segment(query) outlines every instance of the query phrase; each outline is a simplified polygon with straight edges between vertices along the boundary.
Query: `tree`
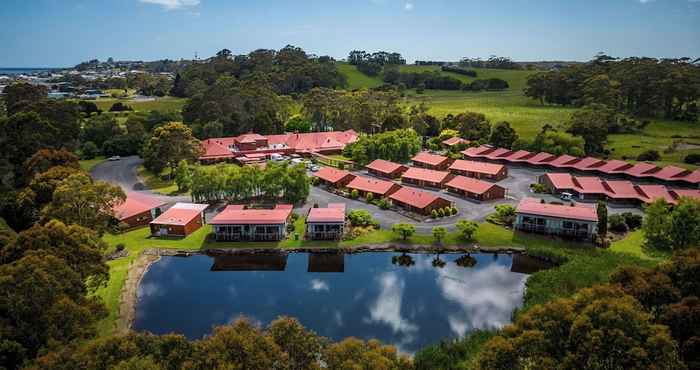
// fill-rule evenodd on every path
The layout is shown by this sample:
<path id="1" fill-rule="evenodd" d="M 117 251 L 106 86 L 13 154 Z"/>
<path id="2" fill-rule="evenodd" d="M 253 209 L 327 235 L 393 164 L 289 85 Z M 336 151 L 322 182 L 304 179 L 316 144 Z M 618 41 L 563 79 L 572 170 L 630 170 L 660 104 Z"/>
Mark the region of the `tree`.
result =
<path id="1" fill-rule="evenodd" d="M 608 228 L 608 215 L 607 206 L 604 201 L 599 201 L 597 204 L 598 226 L 598 235 L 601 241 L 604 241 L 607 236 Z"/>
<path id="2" fill-rule="evenodd" d="M 6 86 L 3 91 L 7 115 L 10 116 L 22 110 L 24 106 L 30 104 L 43 100 L 47 98 L 48 89 L 42 85 L 34 85 L 23 82 L 18 82 Z"/>
<path id="3" fill-rule="evenodd" d="M 508 122 L 503 121 L 497 123 L 492 127 L 491 132 L 489 139 L 489 142 L 492 146 L 510 149 L 518 138 L 518 136 L 514 129 L 513 130 Z"/>
<path id="4" fill-rule="evenodd" d="M 40 149 L 29 158 L 24 164 L 25 173 L 27 178 L 31 180 L 35 175 L 48 171 L 51 167 L 58 166 L 68 167 L 76 169 L 80 168 L 78 156 L 64 149 L 57 150 L 55 149 Z"/>
<path id="5" fill-rule="evenodd" d="M 175 181 L 177 185 L 179 191 L 185 191 L 189 189 L 192 183 L 192 172 L 189 167 L 187 160 L 181 160 L 179 163 L 175 173 Z"/>
<path id="6" fill-rule="evenodd" d="M 669 234 L 674 249 L 682 249 L 700 246 L 700 201 L 686 197 L 682 197 L 677 204 L 673 208 L 671 212 L 669 221 L 670 225 Z"/>
<path id="7" fill-rule="evenodd" d="M 405 356 L 399 354 L 395 347 L 391 346 L 383 345 L 378 341 L 373 339 L 366 342 L 355 338 L 347 338 L 339 342 L 334 343 L 325 348 L 323 352 L 322 359 L 328 369 L 410 369 L 411 365 L 410 360 Z"/>
<path id="8" fill-rule="evenodd" d="M 438 244 L 440 244 L 447 234 L 448 232 L 446 228 L 441 226 L 437 226 L 432 228 L 432 235 Z"/>
<path id="9" fill-rule="evenodd" d="M 0 160 L 7 160 L 8 169 L 5 173 L 13 173 L 15 182 L 19 184 L 26 183 L 28 179 L 24 178 L 21 165 L 39 149 L 46 148 L 59 148 L 61 144 L 55 141 L 56 132 L 55 128 L 46 120 L 34 112 L 20 112 L 0 121 Z"/>
<path id="10" fill-rule="evenodd" d="M 144 166 L 152 172 L 158 174 L 165 168 L 169 168 L 171 178 L 174 173 L 175 169 L 182 160 L 191 161 L 197 160 L 201 153 L 202 149 L 200 142 L 193 137 L 191 129 L 181 123 L 173 122 L 155 129 L 152 136 L 146 142 L 143 150 L 144 162 Z"/>
<path id="11" fill-rule="evenodd" d="M 97 115 L 86 120 L 83 126 L 81 137 L 81 142 L 93 142 L 98 148 L 102 148 L 105 142 L 117 136 L 124 134 L 123 130 L 112 115 Z"/>
<path id="12" fill-rule="evenodd" d="M 306 133 L 311 131 L 312 126 L 311 122 L 298 115 L 294 116 L 285 123 L 285 131 L 294 133 L 295 132 L 302 133 Z"/>
<path id="13" fill-rule="evenodd" d="M 401 236 L 402 240 L 406 241 L 408 238 L 414 234 L 416 230 L 414 225 L 405 223 L 399 223 L 392 225 L 392 231 L 397 234 Z"/>
<path id="14" fill-rule="evenodd" d="M 318 368 L 317 362 L 319 352 L 320 354 L 324 345 L 324 341 L 314 333 L 304 328 L 296 319 L 282 316 L 276 319 L 269 326 L 267 332 L 280 349 L 289 355 L 288 364 L 289 368 L 294 369 L 314 369 Z"/>
<path id="15" fill-rule="evenodd" d="M 476 222 L 467 220 L 459 220 L 456 225 L 457 228 L 462 238 L 467 241 L 472 241 L 475 233 L 478 229 L 478 225 Z"/>
<path id="16" fill-rule="evenodd" d="M 474 141 L 487 138 L 491 131 L 491 127 L 490 123 L 486 118 L 484 114 L 473 112 L 466 112 L 453 116 L 449 113 L 443 120 L 442 127 L 452 129 L 459 131 L 461 137 L 467 140 Z"/>
<path id="17" fill-rule="evenodd" d="M 558 299 L 545 304 L 536 306 L 519 316 L 513 324 L 506 327 L 497 335 L 488 341 L 480 352 L 479 368 L 500 369 L 556 368 L 567 369 L 596 368 L 650 368 L 662 363 L 665 368 L 682 368 L 675 343 L 669 334 L 668 327 L 654 324 L 651 317 L 634 298 L 624 294 L 619 288 L 606 286 L 582 289 L 571 298 Z"/>
<path id="18" fill-rule="evenodd" d="M 598 106 L 594 106 L 579 110 L 573 113 L 570 122 L 569 127 L 567 131 L 573 135 L 583 137 L 585 144 L 585 150 L 586 154 L 591 155 L 603 153 L 604 147 L 607 141 L 608 129 L 612 118 L 611 111 Z"/>
<path id="19" fill-rule="evenodd" d="M 77 173 L 70 176 L 58 184 L 53 194 L 53 200 L 42 211 L 43 218 L 47 220 L 54 218 L 58 219 L 68 224 L 77 224 L 101 233 L 107 230 L 114 217 L 114 207 L 126 200 L 126 196 L 120 187 L 101 181 L 93 181 L 86 173 Z"/>
<path id="20" fill-rule="evenodd" d="M 350 211 L 348 215 L 348 219 L 352 226 L 357 226 L 366 227 L 371 225 L 375 222 L 368 210 L 362 209 L 355 209 Z"/>
<path id="21" fill-rule="evenodd" d="M 57 186 L 64 180 L 74 174 L 85 172 L 81 168 L 71 167 L 61 165 L 57 165 L 33 176 L 27 188 L 22 193 L 29 199 L 31 199 L 34 204 L 38 206 L 42 206 L 50 202 L 53 198 L 53 194 Z"/>
<path id="22" fill-rule="evenodd" d="M 389 131 L 369 136 L 361 136 L 357 141 L 346 146 L 343 153 L 354 161 L 360 164 L 366 164 L 376 159 L 383 159 L 402 163 L 407 161 L 417 153 L 421 148 L 421 140 L 413 129 L 402 129 L 401 130 Z"/>

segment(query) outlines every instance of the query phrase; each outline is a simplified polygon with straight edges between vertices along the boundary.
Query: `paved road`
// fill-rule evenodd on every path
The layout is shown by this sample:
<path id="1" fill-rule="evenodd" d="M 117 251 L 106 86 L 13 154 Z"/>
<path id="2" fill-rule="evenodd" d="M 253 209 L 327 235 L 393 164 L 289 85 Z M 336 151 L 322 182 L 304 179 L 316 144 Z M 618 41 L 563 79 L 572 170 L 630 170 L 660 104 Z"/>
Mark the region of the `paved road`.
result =
<path id="1" fill-rule="evenodd" d="M 359 200 L 353 200 L 336 195 L 326 191 L 319 187 L 311 186 L 310 195 L 305 204 L 294 209 L 298 214 L 306 214 L 313 205 L 317 204 L 322 207 L 330 203 L 344 203 L 349 210 L 356 209 L 367 209 L 379 223 L 381 227 L 387 229 L 396 223 L 410 223 L 415 225 L 417 230 L 424 233 L 430 232 L 433 226 L 443 226 L 454 231 L 456 222 L 460 219 L 468 219 L 476 221 L 483 221 L 493 211 L 496 204 L 516 204 L 525 197 L 537 197 L 553 201 L 558 199 L 550 195 L 538 195 L 530 192 L 529 185 L 536 182 L 538 178 L 544 171 L 529 168 L 517 167 L 509 167 L 509 177 L 497 183 L 508 189 L 507 199 L 487 202 L 478 202 L 464 199 L 442 190 L 421 189 L 438 195 L 454 203 L 459 211 L 458 215 L 442 219 L 426 222 L 419 222 L 391 210 L 382 210 L 378 207 Z M 149 190 L 145 190 L 137 174 L 137 168 L 143 163 L 142 159 L 136 156 L 122 158 L 118 161 L 106 161 L 94 167 L 91 173 L 93 178 L 119 185 L 126 191 L 136 191 L 147 193 L 169 203 L 192 201 L 189 196 L 169 196 L 155 193 Z M 629 212 L 641 214 L 642 210 L 635 207 L 610 206 L 609 210 L 610 214 Z M 214 215 L 219 207 L 207 212 L 208 219 Z M 366 171 L 355 171 L 357 175 L 370 176 Z"/>

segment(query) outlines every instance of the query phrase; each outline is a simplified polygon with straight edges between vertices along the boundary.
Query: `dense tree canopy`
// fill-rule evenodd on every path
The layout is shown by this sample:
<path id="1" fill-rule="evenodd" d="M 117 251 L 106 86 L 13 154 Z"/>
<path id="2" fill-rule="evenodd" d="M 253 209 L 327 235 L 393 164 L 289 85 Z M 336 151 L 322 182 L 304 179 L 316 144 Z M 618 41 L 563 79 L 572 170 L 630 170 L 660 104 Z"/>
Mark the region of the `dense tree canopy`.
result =
<path id="1" fill-rule="evenodd" d="M 173 175 L 176 167 L 183 160 L 191 162 L 197 161 L 202 151 L 201 143 L 193 136 L 190 128 L 181 123 L 173 122 L 163 126 L 159 127 L 154 130 L 153 134 L 146 142 L 143 149 L 144 167 L 159 175 L 163 169 L 169 168 L 171 177 Z"/>
<path id="2" fill-rule="evenodd" d="M 373 135 L 363 135 L 355 142 L 346 146 L 344 150 L 344 154 L 356 162 L 364 165 L 376 159 L 383 159 L 400 163 L 406 162 L 416 154 L 421 148 L 421 140 L 413 129 L 400 129 L 402 130 L 389 131 Z"/>

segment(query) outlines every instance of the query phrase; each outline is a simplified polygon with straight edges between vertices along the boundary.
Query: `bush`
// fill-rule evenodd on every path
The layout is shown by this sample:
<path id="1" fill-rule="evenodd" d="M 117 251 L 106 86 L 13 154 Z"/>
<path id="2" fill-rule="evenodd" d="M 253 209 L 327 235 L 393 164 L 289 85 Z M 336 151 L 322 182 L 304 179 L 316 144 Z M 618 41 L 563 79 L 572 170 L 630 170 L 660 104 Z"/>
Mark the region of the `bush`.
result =
<path id="1" fill-rule="evenodd" d="M 460 233 L 463 239 L 467 241 L 472 241 L 475 233 L 478 228 L 478 224 L 475 222 L 467 220 L 461 220 L 457 222 L 456 226 Z"/>
<path id="2" fill-rule="evenodd" d="M 315 186 L 318 186 L 320 183 L 320 179 L 318 177 L 314 176 L 312 177 L 311 178 L 311 184 Z"/>
<path id="3" fill-rule="evenodd" d="M 700 164 L 700 154 L 696 153 L 693 153 L 686 155 L 684 159 L 684 162 L 688 164 Z"/>
<path id="4" fill-rule="evenodd" d="M 350 198 L 353 199 L 358 199 L 359 197 L 359 193 L 357 189 L 353 189 L 350 193 Z"/>
<path id="5" fill-rule="evenodd" d="M 364 227 L 369 226 L 373 226 L 378 223 L 373 219 L 371 215 L 367 210 L 361 209 L 357 209 L 352 211 L 348 214 L 348 218 L 352 226 L 359 226 Z"/>
<path id="6" fill-rule="evenodd" d="M 457 207 L 453 207 L 455 206 L 451 207 L 452 215 L 456 215 L 458 212 L 458 211 Z"/>
<path id="7" fill-rule="evenodd" d="M 371 203 L 374 198 L 374 197 L 373 193 L 369 192 L 366 195 L 366 201 L 369 203 Z"/>
<path id="8" fill-rule="evenodd" d="M 634 230 L 640 228 L 642 225 L 643 220 L 643 216 L 638 214 L 634 214 L 630 212 L 624 212 L 622 215 L 629 230 Z"/>
<path id="9" fill-rule="evenodd" d="M 120 252 L 124 250 L 125 249 L 125 245 L 122 243 L 118 243 L 115 248 L 116 253 L 117 252 Z"/>
<path id="10" fill-rule="evenodd" d="M 81 148 L 81 158 L 84 159 L 93 159 L 98 155 L 100 154 L 99 150 L 95 144 L 94 142 L 88 141 L 83 144 Z"/>
<path id="11" fill-rule="evenodd" d="M 116 102 L 110 107 L 109 111 L 112 112 L 132 111 L 133 111 L 133 108 L 121 102 Z"/>
<path id="12" fill-rule="evenodd" d="M 438 216 L 441 218 L 445 216 L 445 212 L 443 208 L 439 208 L 437 211 Z"/>
<path id="13" fill-rule="evenodd" d="M 546 186 L 546 185 L 539 183 L 534 183 L 530 185 L 531 190 L 535 193 L 549 193 L 549 189 Z"/>
<path id="14" fill-rule="evenodd" d="M 300 217 L 299 214 L 292 212 L 290 216 L 290 220 L 292 224 L 293 223 L 296 222 L 299 218 Z"/>
<path id="15" fill-rule="evenodd" d="M 512 205 L 506 204 L 495 205 L 496 212 L 488 217 L 487 216 L 487 220 L 491 222 L 496 224 L 503 225 L 512 226 L 515 219 L 515 209 Z"/>
<path id="16" fill-rule="evenodd" d="M 655 150 L 648 150 L 646 151 L 641 153 L 637 156 L 637 160 L 640 161 L 657 161 L 661 159 L 659 152 Z"/>
<path id="17" fill-rule="evenodd" d="M 436 219 L 438 218 L 438 214 L 437 210 L 433 209 L 431 212 L 431 214 L 432 218 Z"/>
<path id="18" fill-rule="evenodd" d="M 389 209 L 390 207 L 390 202 L 385 198 L 380 198 L 376 203 L 376 204 L 380 209 L 385 210 Z"/>
<path id="19" fill-rule="evenodd" d="M 608 217 L 609 230 L 616 232 L 623 233 L 628 231 L 628 227 L 623 216 L 618 214 L 615 214 Z"/>

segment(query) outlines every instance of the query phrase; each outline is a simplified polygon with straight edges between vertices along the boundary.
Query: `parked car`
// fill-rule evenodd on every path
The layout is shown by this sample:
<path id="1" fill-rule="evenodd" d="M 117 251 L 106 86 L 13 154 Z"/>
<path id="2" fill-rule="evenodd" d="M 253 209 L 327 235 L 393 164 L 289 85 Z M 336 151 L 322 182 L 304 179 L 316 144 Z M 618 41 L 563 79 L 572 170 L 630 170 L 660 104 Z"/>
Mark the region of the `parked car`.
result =
<path id="1" fill-rule="evenodd" d="M 566 192 L 562 192 L 560 195 L 560 199 L 566 201 L 572 201 L 573 199 L 573 195 L 570 193 Z"/>
<path id="2" fill-rule="evenodd" d="M 311 164 L 310 169 L 312 172 L 316 172 L 321 168 L 317 165 L 312 165 Z"/>
<path id="3" fill-rule="evenodd" d="M 107 159 L 110 161 L 118 161 L 122 158 L 119 156 L 113 156 Z"/>

